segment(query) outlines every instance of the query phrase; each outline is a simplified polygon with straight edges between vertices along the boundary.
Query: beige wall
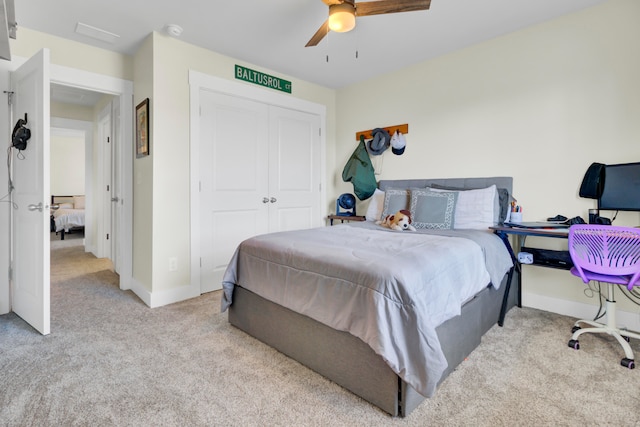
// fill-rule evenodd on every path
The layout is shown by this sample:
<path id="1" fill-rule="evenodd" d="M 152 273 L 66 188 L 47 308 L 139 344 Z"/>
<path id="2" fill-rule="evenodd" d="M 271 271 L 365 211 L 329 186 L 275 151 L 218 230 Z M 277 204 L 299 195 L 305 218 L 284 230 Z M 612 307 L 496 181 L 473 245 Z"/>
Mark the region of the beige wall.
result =
<path id="1" fill-rule="evenodd" d="M 85 195 L 85 140 L 84 135 L 72 134 L 68 132 L 53 132 L 50 139 L 51 147 L 51 166 L 50 189 L 52 195 Z"/>
<path id="2" fill-rule="evenodd" d="M 51 52 L 51 63 L 56 64 L 127 80 L 133 80 L 133 58 L 128 56 L 50 35 L 19 26 L 16 40 L 10 40 L 12 56 L 29 58 L 43 48 L 49 48 Z"/>
<path id="3" fill-rule="evenodd" d="M 155 32 L 152 36 L 153 88 L 151 103 L 152 129 L 151 134 L 151 159 L 153 163 L 152 201 L 153 209 L 153 221 L 152 230 L 144 229 L 148 233 L 152 233 L 153 244 L 152 265 L 152 287 L 154 292 L 190 285 L 190 175 L 189 126 L 190 114 L 188 72 L 192 70 L 234 81 L 234 64 L 243 65 L 290 80 L 293 86 L 292 96 L 327 106 L 327 174 L 332 175 L 336 166 L 334 161 L 335 103 L 335 91 L 301 81 L 273 71 L 260 68 L 180 41 Z M 169 258 L 177 258 L 178 269 L 174 272 L 168 272 Z M 136 100 L 143 99 L 138 92 L 138 77 L 136 73 Z M 326 194 L 334 194 L 333 188 L 329 188 Z M 134 236 L 138 238 L 138 232 L 134 227 Z M 134 272 L 139 265 L 134 261 Z M 136 71 L 139 55 L 136 55 Z"/>
<path id="4" fill-rule="evenodd" d="M 150 98 L 150 147 L 149 156 L 134 159 L 133 170 L 133 277 L 151 293 L 153 287 L 152 280 L 152 255 L 154 251 L 153 224 L 154 217 L 153 206 L 153 161 L 156 155 L 155 133 L 153 129 L 156 115 L 154 100 L 153 39 L 150 35 L 145 40 L 134 58 L 134 107 L 147 98 Z M 134 133 L 137 131 L 134 124 Z"/>
<path id="5" fill-rule="evenodd" d="M 52 36 L 25 28 L 20 28 L 18 39 L 11 42 L 13 56 L 27 58 L 45 47 L 51 49 L 51 63 L 134 81 L 134 106 L 146 98 L 150 98 L 151 141 L 150 156 L 134 160 L 133 173 L 133 278 L 150 293 L 178 288 L 190 284 L 189 239 L 189 98 L 188 73 L 191 69 L 215 76 L 232 80 L 235 63 L 257 69 L 261 68 L 155 33 L 150 35 L 142 44 L 135 56 L 131 57 Z M 267 70 L 260 69 L 265 72 L 275 74 L 293 81 L 293 96 L 327 106 L 327 175 L 332 175 L 335 168 L 334 142 L 335 124 L 335 91 L 331 90 Z M 169 274 L 167 266 L 170 257 L 178 258 L 178 270 Z M 327 194 L 335 194 L 331 184 L 327 187 Z"/>
<path id="6" fill-rule="evenodd" d="M 343 165 L 355 147 L 355 132 L 381 126 L 409 123 L 405 155 L 385 153 L 380 178 L 514 176 L 514 195 L 522 206 L 525 220 L 539 220 L 558 214 L 587 217 L 587 209 L 595 207 L 595 201 L 579 198 L 577 193 L 585 171 L 592 162 L 617 163 L 640 161 L 640 24 L 640 3 L 636 0 L 613 0 L 599 6 L 502 37 L 339 91 L 337 109 L 340 119 L 337 129 L 337 165 Z M 533 267 L 524 267 L 524 290 L 529 293 L 591 303 L 583 294 L 584 286 L 565 272 Z M 615 223 L 619 225 L 640 225 L 640 213 L 621 213 Z M 562 242 L 529 239 L 526 243 L 556 246 Z M 348 192 L 352 186 L 345 184 L 339 187 Z M 337 182 L 341 168 L 335 170 Z"/>
<path id="7" fill-rule="evenodd" d="M 356 146 L 355 131 L 409 122 L 408 146 L 404 156 L 384 155 L 379 178 L 511 175 L 515 180 L 515 194 L 524 209 L 525 220 L 538 220 L 558 213 L 584 216 L 594 202 L 578 198 L 577 191 L 584 172 L 591 162 L 615 163 L 640 160 L 640 82 L 640 28 L 637 24 L 640 5 L 636 0 L 612 0 L 602 5 L 514 33 L 338 91 L 331 90 L 270 71 L 154 33 L 147 38 L 134 58 L 21 28 L 17 40 L 12 40 L 12 53 L 27 58 L 43 47 L 51 48 L 52 63 L 135 81 L 135 105 L 148 96 L 151 101 L 151 156 L 134 161 L 134 253 L 133 276 L 150 292 L 169 290 L 189 285 L 189 69 L 232 80 L 234 63 L 292 80 L 294 96 L 327 106 L 327 208 L 332 209 L 336 195 L 353 189 L 341 180 L 342 167 Z M 525 269 L 525 292 L 579 301 L 585 300 L 582 286 L 563 273 L 533 267 Z M 616 224 L 640 224 L 640 214 L 620 214 Z M 168 258 L 178 257 L 178 270 L 168 274 Z"/>
<path id="8" fill-rule="evenodd" d="M 50 107 L 50 116 L 60 118 L 93 122 L 93 112 L 92 108 L 84 106 L 63 103 L 51 102 Z"/>

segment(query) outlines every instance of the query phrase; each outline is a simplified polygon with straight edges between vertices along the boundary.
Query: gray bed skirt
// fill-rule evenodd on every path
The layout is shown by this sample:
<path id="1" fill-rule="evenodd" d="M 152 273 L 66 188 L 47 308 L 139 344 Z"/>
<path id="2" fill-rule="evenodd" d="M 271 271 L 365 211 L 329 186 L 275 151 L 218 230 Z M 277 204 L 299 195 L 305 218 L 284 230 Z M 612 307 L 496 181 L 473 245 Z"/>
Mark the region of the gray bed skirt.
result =
<path id="1" fill-rule="evenodd" d="M 406 416 L 425 399 L 395 374 L 379 356 L 366 343 L 346 332 L 338 331 L 305 316 L 273 303 L 237 285 L 234 290 L 233 303 L 229 309 L 229 322 L 233 325 L 345 388 L 394 416 Z M 480 344 L 481 338 L 490 328 L 497 324 L 503 300 L 508 274 L 498 291 L 490 285 L 462 306 L 462 313 L 437 327 L 437 333 L 449 366 L 442 376 L 440 383 Z M 517 304 L 518 287 L 517 271 L 515 271 L 508 297 L 508 309 Z"/>

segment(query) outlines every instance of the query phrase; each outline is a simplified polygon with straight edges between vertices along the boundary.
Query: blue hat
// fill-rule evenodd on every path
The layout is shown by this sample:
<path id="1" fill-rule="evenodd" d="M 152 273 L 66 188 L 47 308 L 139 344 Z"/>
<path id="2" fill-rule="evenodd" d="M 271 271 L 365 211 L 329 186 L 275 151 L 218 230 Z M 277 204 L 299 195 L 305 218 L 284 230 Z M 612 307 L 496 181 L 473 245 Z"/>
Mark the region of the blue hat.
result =
<path id="1" fill-rule="evenodd" d="M 390 137 L 389 133 L 385 129 L 377 128 L 372 131 L 373 138 L 367 142 L 367 149 L 371 155 L 381 155 L 390 145 Z"/>

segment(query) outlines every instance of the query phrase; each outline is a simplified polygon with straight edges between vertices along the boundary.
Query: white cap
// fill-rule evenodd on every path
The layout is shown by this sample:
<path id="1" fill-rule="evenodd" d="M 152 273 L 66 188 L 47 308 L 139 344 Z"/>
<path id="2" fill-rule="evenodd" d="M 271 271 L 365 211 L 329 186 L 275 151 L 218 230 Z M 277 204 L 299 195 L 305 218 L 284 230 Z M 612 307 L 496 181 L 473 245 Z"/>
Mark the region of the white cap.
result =
<path id="1" fill-rule="evenodd" d="M 404 151 L 406 146 L 406 141 L 404 136 L 400 131 L 396 130 L 391 138 L 390 144 L 392 148 L 392 152 L 397 155 L 401 155 Z"/>

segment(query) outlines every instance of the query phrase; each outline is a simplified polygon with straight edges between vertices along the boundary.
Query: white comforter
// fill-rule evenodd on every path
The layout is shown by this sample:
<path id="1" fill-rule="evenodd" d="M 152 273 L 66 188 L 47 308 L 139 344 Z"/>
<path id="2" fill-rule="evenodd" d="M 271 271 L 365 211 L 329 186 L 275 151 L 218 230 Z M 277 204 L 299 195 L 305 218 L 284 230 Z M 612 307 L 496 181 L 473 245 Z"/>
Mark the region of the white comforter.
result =
<path id="1" fill-rule="evenodd" d="M 487 231 L 466 232 L 466 238 L 427 234 L 420 232 L 393 232 L 375 225 L 362 223 L 358 225 L 343 225 L 290 232 L 273 233 L 248 239 L 240 245 L 229 265 L 223 280 L 224 297 L 222 303 L 223 312 L 232 302 L 233 287 L 237 284 L 271 301 L 312 318 L 337 330 L 347 331 L 366 342 L 402 378 L 424 396 L 431 396 L 447 364 L 435 328 L 460 313 L 461 305 L 490 282 L 500 287 L 501 279 L 511 266 L 511 258 L 499 238 Z"/>
<path id="2" fill-rule="evenodd" d="M 85 226 L 85 209 L 59 209 L 53 212 L 56 232 L 63 230 L 67 232 L 72 228 Z"/>

